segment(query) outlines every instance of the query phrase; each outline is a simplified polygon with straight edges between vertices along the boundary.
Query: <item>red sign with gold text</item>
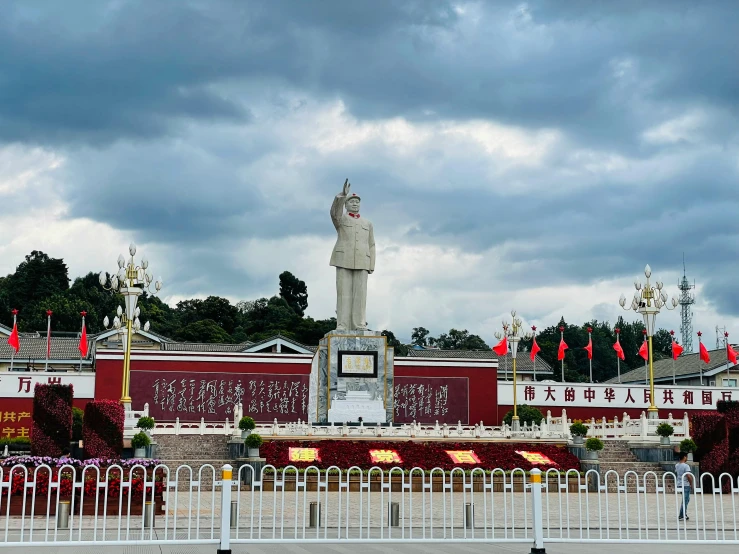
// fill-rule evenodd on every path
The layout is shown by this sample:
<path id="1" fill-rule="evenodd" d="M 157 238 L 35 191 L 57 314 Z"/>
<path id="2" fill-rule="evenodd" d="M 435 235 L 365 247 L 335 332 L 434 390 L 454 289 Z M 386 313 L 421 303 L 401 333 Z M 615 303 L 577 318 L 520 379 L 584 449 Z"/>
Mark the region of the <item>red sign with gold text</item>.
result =
<path id="1" fill-rule="evenodd" d="M 319 448 L 297 448 L 289 447 L 289 460 L 292 462 L 309 462 L 320 461 L 319 452 Z"/>
<path id="2" fill-rule="evenodd" d="M 393 450 L 370 450 L 369 452 L 373 463 L 402 463 L 402 460 L 397 452 Z"/>
<path id="3" fill-rule="evenodd" d="M 446 451 L 454 463 L 461 464 L 477 464 L 481 463 L 479 458 L 477 456 L 471 449 L 466 451 Z"/>
<path id="4" fill-rule="evenodd" d="M 520 455 L 528 461 L 533 464 L 546 465 L 557 465 L 551 460 L 542 454 L 538 452 L 520 451 L 515 452 Z"/>

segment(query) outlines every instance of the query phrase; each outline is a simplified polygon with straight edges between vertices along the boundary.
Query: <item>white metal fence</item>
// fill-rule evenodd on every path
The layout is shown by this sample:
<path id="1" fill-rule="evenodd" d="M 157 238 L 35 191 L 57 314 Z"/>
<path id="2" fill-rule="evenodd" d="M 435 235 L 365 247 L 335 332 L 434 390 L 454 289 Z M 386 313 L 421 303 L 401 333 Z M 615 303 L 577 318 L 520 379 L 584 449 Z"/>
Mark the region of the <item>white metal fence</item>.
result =
<path id="1" fill-rule="evenodd" d="M 705 474 L 690 498 L 687 520 L 677 519 L 684 493 L 672 474 L 639 476 L 631 471 L 621 478 L 612 470 L 600 477 L 596 471 L 511 471 L 456 468 L 451 471 L 391 468 L 275 469 L 269 465 L 256 474 L 250 466 L 242 466 L 234 477 L 230 465 L 217 469 L 208 464 L 196 470 L 186 465 L 171 469 L 162 465 L 150 468 L 40 467 L 31 471 L 21 466 L 0 469 L 0 546 L 193 543 L 218 545 L 227 550 L 230 543 L 269 543 L 355 541 L 359 542 L 490 541 L 532 542 L 540 549 L 546 542 L 588 541 L 738 543 L 739 484 L 726 474 L 716 480 Z"/>
<path id="2" fill-rule="evenodd" d="M 487 439 L 518 438 L 564 440 L 571 438 L 569 428 L 572 422 L 567 416 L 565 409 L 560 417 L 553 417 L 550 410 L 539 425 L 525 425 L 515 434 L 509 425 L 487 426 L 482 423 L 471 425 L 436 423 L 432 425 L 416 423 L 392 424 L 387 426 L 338 424 L 334 425 L 317 425 L 302 421 L 279 423 L 276 418 L 272 423 L 257 423 L 255 432 L 263 436 L 280 437 L 306 437 L 327 438 L 350 437 L 373 438 L 424 438 L 433 439 L 450 438 L 462 440 L 469 439 Z M 635 440 L 642 442 L 659 442 L 660 438 L 655 432 L 660 423 L 669 423 L 675 429 L 671 441 L 678 442 L 689 437 L 689 418 L 686 412 L 682 418 L 674 418 L 671 412 L 666 419 L 649 419 L 643 411 L 639 419 L 631 419 L 625 412 L 620 420 L 617 416 L 612 420 L 592 418 L 584 422 L 588 427 L 588 436 L 606 439 Z M 229 419 L 221 422 L 207 421 L 203 418 L 198 422 L 181 422 L 178 417 L 174 422 L 156 422 L 153 435 L 239 435 L 238 422 L 241 416 L 241 406 L 236 406 L 233 421 Z M 126 421 L 130 428 L 127 433 L 132 435 L 138 417 L 149 414 L 149 407 L 147 403 L 142 412 L 127 412 Z"/>

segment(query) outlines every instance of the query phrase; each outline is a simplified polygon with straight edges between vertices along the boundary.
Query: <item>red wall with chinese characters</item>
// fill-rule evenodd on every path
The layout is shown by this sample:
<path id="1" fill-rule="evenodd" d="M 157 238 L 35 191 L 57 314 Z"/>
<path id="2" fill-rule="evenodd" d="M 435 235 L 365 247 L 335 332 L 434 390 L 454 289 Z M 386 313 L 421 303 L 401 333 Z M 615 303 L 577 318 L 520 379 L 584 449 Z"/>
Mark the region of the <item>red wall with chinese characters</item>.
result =
<path id="1" fill-rule="evenodd" d="M 178 376 L 183 372 L 191 373 L 198 379 L 216 375 L 220 380 L 229 374 L 253 374 L 271 378 L 290 376 L 309 375 L 312 357 L 307 355 L 247 354 L 219 354 L 187 352 L 134 351 L 131 364 L 132 378 L 131 391 L 135 409 L 142 409 L 144 402 L 136 397 L 133 393 L 137 386 L 137 372 L 178 372 Z M 464 424 L 482 421 L 490 425 L 496 421 L 497 384 L 495 364 L 489 361 L 473 361 L 457 360 L 450 362 L 434 359 L 408 358 L 395 358 L 395 375 L 399 377 L 431 378 L 437 385 L 455 378 L 465 378 L 467 382 L 467 393 L 449 398 L 450 416 L 446 423 L 456 423 L 460 418 Z M 95 398 L 119 399 L 121 395 L 122 371 L 122 353 L 107 353 L 98 356 Z M 275 417 L 283 421 L 279 414 L 271 414 L 270 421 Z M 461 413 L 468 413 L 469 418 L 461 418 Z M 459 388 L 452 386 L 449 394 Z M 290 417 L 283 420 L 290 421 L 296 418 Z M 212 419 L 221 420 L 220 415 Z M 434 417 L 441 422 L 445 419 Z M 248 412 L 248 405 L 243 409 Z"/>
<path id="2" fill-rule="evenodd" d="M 412 358 L 397 358 L 395 362 L 395 376 L 400 377 L 432 377 L 440 379 L 454 377 L 466 377 L 468 381 L 468 391 L 467 396 L 469 420 L 462 423 L 473 424 L 483 421 L 487 425 L 493 425 L 497 420 L 497 373 L 494 365 L 481 363 L 469 366 L 465 366 L 456 362 L 445 362 L 434 359 Z M 449 398 L 449 403 L 463 403 L 465 398 Z M 456 419 L 446 423 L 457 423 Z"/>
<path id="3" fill-rule="evenodd" d="M 0 398 L 0 434 L 3 438 L 26 437 L 30 437 L 32 424 L 33 398 Z M 84 410 L 86 405 L 91 399 L 79 399 L 75 398 L 73 401 L 73 406 Z"/>

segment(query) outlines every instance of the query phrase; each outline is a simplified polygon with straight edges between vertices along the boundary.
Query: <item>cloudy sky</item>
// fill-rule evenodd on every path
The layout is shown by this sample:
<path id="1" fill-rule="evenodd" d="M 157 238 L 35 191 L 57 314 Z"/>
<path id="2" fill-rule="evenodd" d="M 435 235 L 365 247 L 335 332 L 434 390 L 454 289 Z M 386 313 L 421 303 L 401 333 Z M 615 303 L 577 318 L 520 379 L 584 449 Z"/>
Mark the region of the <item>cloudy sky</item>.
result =
<path id="1" fill-rule="evenodd" d="M 164 280 L 166 301 L 220 294 L 235 301 L 275 294 L 277 275 L 286 268 L 308 283 L 311 316 L 322 319 L 334 314 L 334 273 L 328 262 L 335 235 L 328 208 L 347 176 L 362 199 L 362 215 L 373 220 L 378 248 L 376 273 L 370 277 L 368 316 L 372 328 L 389 328 L 405 339 L 420 324 L 436 334 L 457 326 L 481 335 L 490 343 L 502 317 L 514 307 L 528 322 L 546 326 L 559 320 L 616 319 L 619 294 L 633 295 L 633 282 L 648 262 L 671 294 L 675 292 L 684 253 L 689 277 L 696 282 L 695 326 L 713 337 L 716 324 L 739 337 L 739 223 L 739 75 L 736 64 L 739 30 L 736 2 L 585 2 L 303 1 L 44 1 L 0 3 L 0 274 L 9 272 L 35 248 L 66 260 L 73 275 L 114 268 L 117 256 L 134 239 Z M 658 318 L 660 326 L 679 329 L 677 312 Z"/>

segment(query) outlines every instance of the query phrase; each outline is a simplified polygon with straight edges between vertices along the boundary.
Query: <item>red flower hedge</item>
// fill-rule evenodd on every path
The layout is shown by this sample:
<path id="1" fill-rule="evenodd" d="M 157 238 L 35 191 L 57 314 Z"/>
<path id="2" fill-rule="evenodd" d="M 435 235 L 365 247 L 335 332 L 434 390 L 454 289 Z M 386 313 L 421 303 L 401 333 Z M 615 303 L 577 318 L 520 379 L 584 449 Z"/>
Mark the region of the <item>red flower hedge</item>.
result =
<path id="1" fill-rule="evenodd" d="M 35 456 L 59 457 L 65 449 L 69 449 L 72 433 L 72 412 L 73 390 L 72 385 L 47 384 L 36 384 L 34 391 L 33 406 L 33 417 L 31 433 L 31 454 Z"/>
<path id="2" fill-rule="evenodd" d="M 90 401 L 86 406 L 83 422 L 83 435 L 85 455 L 89 458 L 115 459 L 120 457 L 123 447 L 123 431 L 125 420 L 125 409 L 119 402 L 108 400 Z"/>
<path id="3" fill-rule="evenodd" d="M 701 465 L 701 472 L 711 473 L 717 478 L 722 471 L 729 457 L 729 442 L 725 415 L 717 412 L 699 412 L 691 416 L 692 437 L 697 446 L 696 459 Z"/>
<path id="4" fill-rule="evenodd" d="M 12 475 L 12 479 L 10 487 L 10 492 L 12 496 L 21 496 L 25 490 L 29 498 L 32 493 L 33 489 L 26 489 L 26 483 L 33 483 L 34 479 L 34 471 L 28 471 L 27 475 L 22 471 L 16 470 Z M 53 483 L 59 483 L 59 497 L 63 498 L 71 496 L 72 492 L 72 474 L 68 472 L 61 473 L 61 481 L 57 469 L 53 468 L 51 477 Z M 35 476 L 36 481 L 35 490 L 36 496 L 47 496 L 49 492 L 49 487 L 50 475 L 48 470 L 41 469 Z M 10 479 L 10 471 L 4 474 L 3 479 L 6 484 Z M 7 489 L 3 488 L 2 498 L 7 495 Z M 52 489 L 52 496 L 56 497 L 57 493 L 56 489 Z"/>
<path id="5" fill-rule="evenodd" d="M 564 470 L 575 469 L 579 471 L 580 465 L 578 458 L 569 452 L 566 447 L 548 444 L 537 444 L 490 442 L 481 443 L 421 442 L 385 442 L 341 440 L 299 441 L 274 440 L 265 442 L 260 449 L 260 455 L 277 468 L 293 465 L 299 468 L 305 468 L 313 465 L 323 469 L 334 466 L 344 469 L 356 466 L 362 469 L 368 469 L 374 466 L 385 467 L 399 466 L 408 469 L 415 467 L 428 470 L 438 467 L 446 471 L 456 467 L 511 470 L 519 468 L 527 471 L 536 467 L 543 470 L 554 467 Z M 296 448 L 319 448 L 320 461 L 312 462 L 290 462 L 289 457 L 289 447 Z M 481 461 L 479 465 L 466 464 L 462 466 L 455 464 L 447 454 L 446 450 L 473 450 Z M 372 462 L 369 450 L 395 450 L 402 460 L 401 464 L 377 464 Z M 556 466 L 545 466 L 532 464 L 516 452 L 516 450 L 541 453 L 554 462 Z"/>

